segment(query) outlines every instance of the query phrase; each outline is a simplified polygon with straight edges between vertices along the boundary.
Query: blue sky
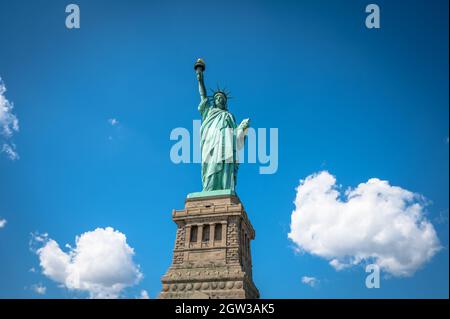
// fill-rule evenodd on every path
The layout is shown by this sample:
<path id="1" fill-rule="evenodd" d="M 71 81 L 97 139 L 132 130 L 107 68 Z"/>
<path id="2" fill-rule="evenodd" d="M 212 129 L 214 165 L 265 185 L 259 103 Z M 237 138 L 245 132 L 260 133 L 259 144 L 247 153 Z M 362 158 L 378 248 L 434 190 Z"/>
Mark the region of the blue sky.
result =
<path id="1" fill-rule="evenodd" d="M 381 9 L 381 30 L 365 28 L 365 1 L 147 1 L 76 1 L 81 10 L 81 29 L 71 31 L 64 26 L 66 1 L 0 1 L 0 75 L 7 89 L 4 96 L 13 103 L 21 129 L 12 138 L 21 158 L 12 162 L 3 152 L 0 156 L 0 218 L 8 221 L 0 230 L 0 298 L 66 298 L 87 296 L 60 287 L 41 273 L 38 256 L 29 249 L 30 232 L 46 232 L 62 247 L 67 243 L 74 245 L 75 236 L 97 228 L 110 226 L 125 234 L 144 276 L 140 283 L 123 291 L 124 297 L 134 297 L 144 288 L 152 298 L 161 290 L 160 279 L 170 264 L 176 228 L 171 219 L 171 209 L 182 209 L 186 194 L 201 189 L 200 164 L 174 165 L 168 154 L 174 142 L 169 139 L 171 130 L 177 127 L 191 128 L 193 119 L 200 119 L 197 109 L 199 98 L 193 63 L 200 56 L 207 62 L 206 85 L 213 88 L 218 83 L 230 89 L 234 97 L 229 106 L 239 122 L 249 116 L 255 128 L 279 128 L 278 172 L 260 176 L 258 164 L 242 164 L 237 190 L 257 233 L 252 246 L 254 280 L 264 298 L 447 298 L 449 281 L 448 226 L 449 184 L 448 1 L 376 1 Z M 361 265 L 337 272 L 324 258 L 307 253 L 296 254 L 288 235 L 298 181 L 322 170 L 328 170 L 344 188 L 354 187 L 375 176 L 427 198 L 426 217 L 433 225 L 443 248 L 410 278 L 383 276 L 380 289 L 367 289 L 364 284 L 366 273 Z M 320 279 L 319 285 L 313 288 L 300 282 L 304 275 Z M 40 283 L 48 288 L 45 295 L 39 295 L 29 287 Z M 108 122 L 112 117 L 120 121 L 116 126 Z"/>

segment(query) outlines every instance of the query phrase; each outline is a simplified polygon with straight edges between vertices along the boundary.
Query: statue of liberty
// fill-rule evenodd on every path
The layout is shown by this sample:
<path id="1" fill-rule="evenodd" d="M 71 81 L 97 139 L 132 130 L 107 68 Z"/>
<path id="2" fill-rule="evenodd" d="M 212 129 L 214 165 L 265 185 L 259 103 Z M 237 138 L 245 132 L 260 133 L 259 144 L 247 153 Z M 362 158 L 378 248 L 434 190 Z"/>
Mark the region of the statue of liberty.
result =
<path id="1" fill-rule="evenodd" d="M 203 191 L 229 190 L 234 192 L 237 182 L 237 175 L 239 164 L 237 156 L 238 152 L 244 145 L 246 132 L 250 122 L 249 118 L 244 120 L 237 126 L 234 116 L 228 110 L 227 102 L 230 94 L 218 88 L 214 93 L 212 97 L 208 97 L 206 91 L 203 77 L 203 73 L 205 69 L 205 64 L 202 59 L 198 59 L 194 66 L 197 76 L 201 101 L 199 105 L 198 109 L 201 114 L 202 120 L 200 135 L 202 160 L 202 179 Z"/>

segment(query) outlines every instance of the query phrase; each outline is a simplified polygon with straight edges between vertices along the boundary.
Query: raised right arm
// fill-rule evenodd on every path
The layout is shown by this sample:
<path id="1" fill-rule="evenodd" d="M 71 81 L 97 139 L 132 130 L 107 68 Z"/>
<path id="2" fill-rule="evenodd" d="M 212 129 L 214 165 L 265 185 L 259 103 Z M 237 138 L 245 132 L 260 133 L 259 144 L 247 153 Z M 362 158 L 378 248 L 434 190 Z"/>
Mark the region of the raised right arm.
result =
<path id="1" fill-rule="evenodd" d="M 199 70 L 197 70 L 197 77 L 199 85 L 199 91 L 201 99 L 201 101 L 198 107 L 198 109 L 202 116 L 202 119 L 206 118 L 207 115 L 209 110 L 209 105 L 205 86 L 203 76 L 203 71 Z"/>
<path id="2" fill-rule="evenodd" d="M 202 100 L 207 99 L 207 95 L 205 86 L 204 81 L 203 75 L 203 71 L 199 70 L 197 72 L 197 76 L 199 87 L 199 91 L 201 99 Z"/>

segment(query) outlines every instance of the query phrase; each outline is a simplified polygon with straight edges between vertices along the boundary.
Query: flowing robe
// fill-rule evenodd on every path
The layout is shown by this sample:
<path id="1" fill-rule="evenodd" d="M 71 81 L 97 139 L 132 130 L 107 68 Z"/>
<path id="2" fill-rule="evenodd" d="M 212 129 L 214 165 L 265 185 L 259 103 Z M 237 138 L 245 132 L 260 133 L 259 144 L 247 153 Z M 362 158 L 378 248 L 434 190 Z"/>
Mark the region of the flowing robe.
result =
<path id="1" fill-rule="evenodd" d="M 242 129 L 236 125 L 235 117 L 229 111 L 211 106 L 207 99 L 202 99 L 199 108 L 202 118 L 202 122 L 200 134 L 201 142 L 202 166 L 202 177 L 203 191 L 222 190 L 229 189 L 234 191 L 237 183 L 237 173 L 239 165 L 237 155 L 237 150 L 243 146 L 245 135 Z"/>

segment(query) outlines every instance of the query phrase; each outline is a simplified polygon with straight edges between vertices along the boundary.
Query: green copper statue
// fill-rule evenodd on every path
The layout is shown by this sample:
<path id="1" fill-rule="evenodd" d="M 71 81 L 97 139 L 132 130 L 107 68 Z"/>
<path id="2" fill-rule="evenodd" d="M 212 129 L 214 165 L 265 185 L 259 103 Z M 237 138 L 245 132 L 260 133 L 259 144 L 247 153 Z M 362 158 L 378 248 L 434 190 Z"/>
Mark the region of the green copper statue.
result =
<path id="1" fill-rule="evenodd" d="M 202 117 L 202 122 L 200 135 L 201 141 L 202 167 L 202 179 L 203 191 L 229 190 L 234 192 L 237 182 L 237 174 L 239 165 L 237 156 L 238 152 L 243 146 L 245 141 L 245 137 L 250 120 L 245 118 L 238 127 L 234 117 L 227 109 L 228 94 L 224 91 L 219 89 L 215 91 L 212 97 L 208 98 L 205 87 L 203 75 L 205 68 L 205 64 L 202 59 L 198 59 L 194 67 L 196 71 L 198 81 L 201 100 L 198 109 Z"/>

